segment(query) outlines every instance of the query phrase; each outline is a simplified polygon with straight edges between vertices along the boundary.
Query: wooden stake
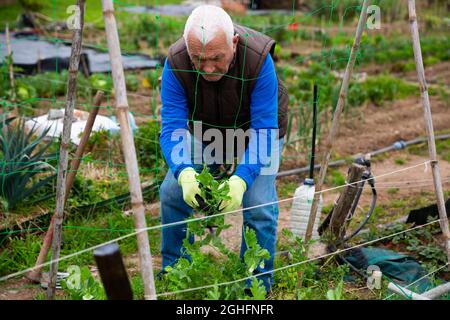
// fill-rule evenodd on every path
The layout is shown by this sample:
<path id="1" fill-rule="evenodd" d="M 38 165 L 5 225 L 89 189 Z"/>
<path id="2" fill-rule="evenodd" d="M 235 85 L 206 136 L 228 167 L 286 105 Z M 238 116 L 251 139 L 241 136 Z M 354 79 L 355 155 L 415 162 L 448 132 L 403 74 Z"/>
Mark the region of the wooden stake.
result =
<path id="1" fill-rule="evenodd" d="M 104 94 L 102 91 L 97 91 L 94 101 L 94 108 L 90 110 L 89 116 L 84 129 L 82 137 L 76 151 L 74 158 L 71 162 L 71 168 L 67 175 L 66 189 L 65 194 L 65 203 L 67 200 L 71 189 L 83 155 L 87 145 L 88 140 L 92 131 L 93 126 L 101 104 Z M 26 275 L 28 279 L 34 282 L 40 282 L 41 277 L 42 265 L 45 261 L 53 239 L 54 219 L 55 217 L 53 216 L 43 241 L 40 252 L 35 264 L 36 267 Z"/>
<path id="2" fill-rule="evenodd" d="M 93 107 L 90 112 L 81 138 L 73 159 L 71 163 L 71 168 L 67 178 L 66 188 L 67 192 L 66 194 L 65 201 L 67 201 L 68 196 L 71 189 L 73 185 L 75 178 L 77 172 L 87 144 L 97 115 L 103 99 L 104 95 L 104 91 L 97 91 L 96 95 L 94 98 L 94 103 Z"/>
<path id="3" fill-rule="evenodd" d="M 145 299 L 156 300 L 156 293 L 155 289 L 151 255 L 147 231 L 146 230 L 145 209 L 143 204 L 143 200 L 136 154 L 134 140 L 129 123 L 128 112 L 128 103 L 122 62 L 122 58 L 119 39 L 112 0 L 102 0 L 103 13 L 105 22 L 106 35 L 110 58 L 116 105 L 116 115 L 120 125 L 120 130 L 122 145 L 128 176 L 132 208 L 136 229 L 141 230 L 137 235 L 140 263 L 141 274 L 143 279 L 145 294 Z"/>
<path id="4" fill-rule="evenodd" d="M 110 243 L 95 250 L 94 253 L 95 260 L 101 277 L 102 282 L 109 300 L 133 300 L 133 294 L 126 270 L 123 261 L 118 244 L 116 243 Z"/>
<path id="5" fill-rule="evenodd" d="M 445 238 L 445 242 L 447 254 L 447 258 L 449 263 L 449 271 L 450 269 L 450 236 L 449 225 L 446 211 L 441 179 L 438 160 L 437 158 L 434 132 L 431 111 L 429 98 L 421 50 L 417 19 L 415 5 L 415 0 L 408 0 L 408 6 L 410 26 L 412 38 L 414 55 L 421 97 L 428 140 L 428 147 L 431 163 L 433 179 L 437 201 L 437 205 L 440 219 L 440 227 Z"/>
<path id="6" fill-rule="evenodd" d="M 13 68 L 12 50 L 11 47 L 10 39 L 9 24 L 6 24 L 5 34 L 6 40 L 7 53 L 11 58 L 11 63 L 9 66 L 9 71 L 11 90 L 12 94 L 11 95 L 11 99 L 14 104 L 16 101 L 15 84 Z M 16 104 L 15 109 L 16 115 L 19 115 L 17 106 Z"/>
<path id="7" fill-rule="evenodd" d="M 356 54 L 359 47 L 361 38 L 367 19 L 367 9 L 370 3 L 370 0 L 364 0 L 362 7 L 354 41 L 343 79 L 337 104 L 334 114 L 331 129 L 325 146 L 326 150 L 325 155 L 322 159 L 318 182 L 316 185 L 316 192 L 312 206 L 305 237 L 305 243 L 308 243 L 311 238 L 314 224 L 316 218 L 320 194 L 324 182 L 333 145 L 339 126 L 339 119 L 343 109 L 348 91 L 349 81 L 351 77 L 356 58 Z"/>
<path id="8" fill-rule="evenodd" d="M 347 178 L 347 182 L 349 185 L 345 186 L 343 192 L 340 197 L 332 214 L 330 222 L 330 230 L 333 236 L 333 240 L 338 242 L 344 238 L 345 234 L 345 221 L 354 201 L 359 186 L 356 182 L 361 180 L 362 175 L 364 171 L 364 166 L 357 164 L 352 164 L 349 171 Z"/>
<path id="9" fill-rule="evenodd" d="M 77 0 L 77 4 L 80 9 L 80 28 L 74 30 L 73 34 L 70 60 L 69 65 L 69 73 L 68 84 L 62 135 L 59 156 L 57 183 L 56 202 L 56 206 L 54 218 L 54 235 L 52 245 L 52 258 L 50 266 L 49 281 L 47 292 L 47 298 L 51 300 L 55 294 L 59 257 L 60 253 L 62 226 L 64 211 L 64 206 L 66 194 L 65 190 L 68 161 L 68 148 L 70 140 L 73 113 L 76 101 L 76 97 L 77 77 L 81 51 L 82 45 L 82 34 L 84 22 L 84 10 L 85 0 Z"/>

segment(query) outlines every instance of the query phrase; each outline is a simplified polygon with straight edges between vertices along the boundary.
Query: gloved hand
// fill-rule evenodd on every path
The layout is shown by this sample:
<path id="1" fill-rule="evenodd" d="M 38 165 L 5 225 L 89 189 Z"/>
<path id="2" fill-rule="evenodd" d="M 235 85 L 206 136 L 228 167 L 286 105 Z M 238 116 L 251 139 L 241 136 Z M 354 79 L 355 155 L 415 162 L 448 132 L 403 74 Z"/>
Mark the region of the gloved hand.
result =
<path id="1" fill-rule="evenodd" d="M 247 188 L 246 183 L 243 179 L 236 175 L 232 175 L 228 181 L 229 187 L 229 191 L 228 195 L 231 199 L 222 202 L 219 208 L 220 212 L 225 212 L 232 211 L 238 208 L 242 203 L 243 195 Z"/>
<path id="2" fill-rule="evenodd" d="M 186 203 L 193 208 L 200 206 L 195 198 L 196 194 L 200 194 L 199 184 L 196 179 L 197 172 L 191 167 L 187 168 L 183 169 L 179 175 L 178 179 L 178 183 L 182 188 L 183 194 L 183 198 Z"/>

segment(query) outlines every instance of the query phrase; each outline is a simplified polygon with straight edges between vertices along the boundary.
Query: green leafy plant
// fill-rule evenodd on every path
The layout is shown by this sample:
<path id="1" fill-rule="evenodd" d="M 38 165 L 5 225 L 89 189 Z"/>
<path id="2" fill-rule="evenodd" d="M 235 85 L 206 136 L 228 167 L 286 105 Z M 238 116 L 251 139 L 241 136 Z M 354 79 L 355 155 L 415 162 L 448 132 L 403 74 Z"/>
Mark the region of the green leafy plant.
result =
<path id="1" fill-rule="evenodd" d="M 134 92 L 138 90 L 139 88 L 139 82 L 138 78 L 135 74 L 131 74 L 129 73 L 125 75 L 125 78 L 127 90 Z"/>
<path id="2" fill-rule="evenodd" d="M 95 89 L 108 91 L 112 90 L 113 86 L 112 80 L 110 76 L 109 76 L 105 74 L 98 73 L 91 75 L 89 79 L 90 83 Z"/>
<path id="3" fill-rule="evenodd" d="M 0 96 L 4 96 L 8 98 L 12 97 L 11 83 L 11 79 L 9 77 L 9 69 L 12 64 L 13 66 L 13 59 L 12 54 L 11 54 L 4 56 L 4 61 L 0 67 Z"/>
<path id="4" fill-rule="evenodd" d="M 69 275 L 67 279 L 61 282 L 61 286 L 65 292 L 71 300 L 105 300 L 106 296 L 102 285 L 94 279 L 88 267 L 84 266 L 80 268 L 69 268 Z"/>
<path id="5" fill-rule="evenodd" d="M 61 96 L 65 96 L 67 88 L 68 74 L 68 70 L 63 70 L 60 72 L 47 72 L 29 76 L 20 77 L 16 79 L 16 98 L 18 102 L 21 102 L 21 110 L 24 105 L 28 107 L 37 107 L 40 105 L 40 101 Z M 93 89 L 101 89 L 100 86 L 95 86 L 90 79 L 88 79 L 80 73 L 77 78 L 77 96 L 85 99 L 92 100 Z"/>
<path id="6" fill-rule="evenodd" d="M 403 81 L 388 75 L 379 75 L 381 76 L 372 77 L 367 80 L 364 84 L 364 88 L 367 92 L 369 99 L 377 105 L 382 105 L 385 100 L 391 101 L 395 99 L 402 98 L 413 94 L 417 92 L 416 86 L 403 82 Z"/>
<path id="7" fill-rule="evenodd" d="M 201 199 L 197 199 L 201 205 L 199 212 L 207 216 L 213 215 L 219 212 L 219 207 L 222 202 L 231 199 L 228 195 L 229 190 L 229 186 L 226 181 L 222 186 L 220 181 L 216 180 L 212 174 L 209 171 L 208 167 L 205 165 L 201 173 L 196 176 L 196 178 L 199 183 Z M 213 225 L 217 225 L 218 227 L 217 232 L 220 233 L 224 226 L 224 216 L 201 220 L 197 225 L 198 228 L 203 229 L 208 226 Z"/>
<path id="8" fill-rule="evenodd" d="M 158 69 L 146 71 L 144 74 L 144 82 L 146 87 L 156 89 L 157 87 L 158 89 L 160 85 L 159 76 L 160 78 L 162 72 L 160 67 Z"/>
<path id="9" fill-rule="evenodd" d="M 55 178 L 55 173 L 45 177 L 40 176 L 41 173 L 55 172 L 55 168 L 48 164 L 46 159 L 50 156 L 46 153 L 52 142 L 44 142 L 44 139 L 49 129 L 45 130 L 40 134 L 35 137 L 36 129 L 34 125 L 27 133 L 24 120 L 20 118 L 17 124 L 10 123 L 6 126 L 6 130 L 0 130 L 0 150 L 1 154 L 0 197 L 6 200 L 8 206 L 7 210 L 12 209 L 18 204 L 39 189 L 43 187 Z"/>
<path id="10" fill-rule="evenodd" d="M 331 289 L 327 291 L 327 299 L 330 300 L 342 300 L 343 286 L 344 283 L 342 279 L 336 286 L 334 289 Z"/>
<path id="11" fill-rule="evenodd" d="M 194 287 L 198 287 L 210 283 L 216 283 L 228 282 L 252 276 L 255 266 L 263 265 L 263 260 L 269 258 L 269 254 L 267 250 L 263 249 L 257 244 L 255 231 L 246 227 L 244 238 L 250 241 L 246 243 L 248 248 L 246 252 L 244 261 L 235 253 L 226 248 L 219 237 L 209 234 L 205 237 L 208 241 L 197 241 L 191 244 L 186 238 L 183 243 L 186 254 L 190 255 L 190 260 L 184 257 L 180 258 L 175 265 L 166 267 L 163 282 L 164 289 L 171 291 L 177 291 Z M 180 293 L 175 295 L 176 298 L 191 299 L 221 299 L 225 300 L 234 299 L 264 299 L 266 295 L 266 290 L 262 281 L 256 278 L 252 278 L 250 288 L 251 296 L 246 295 L 245 290 L 248 284 L 244 281 L 240 281 L 224 286 L 215 286 L 211 289 L 206 291 L 194 291 L 191 293 Z M 220 253 L 220 257 L 216 257 L 205 253 L 200 249 L 208 244 Z"/>
<path id="12" fill-rule="evenodd" d="M 134 135 L 136 151 L 138 160 L 140 165 L 142 169 L 147 170 L 151 170 L 154 175 L 158 175 L 165 174 L 166 170 L 166 166 L 160 146 L 159 141 L 160 124 L 156 121 L 147 121 L 139 126 Z"/>
<path id="13" fill-rule="evenodd" d="M 118 133 L 112 133 L 105 129 L 93 132 L 89 138 L 86 150 L 86 153 L 89 153 L 91 158 L 94 160 L 111 161 L 122 163 L 122 151 L 121 146 L 120 137 Z"/>
<path id="14" fill-rule="evenodd" d="M 264 260 L 270 259 L 270 255 L 267 249 L 262 249 L 260 245 L 258 244 L 255 232 L 249 232 L 248 226 L 244 235 L 244 239 L 247 246 L 247 249 L 244 255 L 244 262 L 248 268 L 247 272 L 251 274 L 257 267 L 264 268 Z"/>
<path id="15" fill-rule="evenodd" d="M 189 257 L 181 257 L 175 265 L 166 267 L 163 282 L 164 290 L 175 291 L 205 285 L 205 283 L 216 283 L 227 282 L 252 276 L 257 266 L 264 267 L 264 260 L 269 259 L 269 252 L 258 244 L 255 231 L 246 226 L 244 232 L 244 238 L 247 248 L 242 262 L 239 256 L 224 245 L 220 236 L 221 231 L 229 227 L 224 222 L 223 216 L 210 219 L 204 219 L 197 221 L 192 221 L 187 224 L 187 237 L 183 243 L 184 251 Z M 251 296 L 244 294 L 248 284 L 243 280 L 226 286 L 215 286 L 211 289 L 206 291 L 193 291 L 192 293 L 176 294 L 176 298 L 199 299 L 265 299 L 266 291 L 262 281 L 256 278 L 252 278 L 250 288 Z M 201 185 L 201 195 L 206 201 L 206 210 L 200 211 L 209 214 L 218 213 L 217 207 L 221 200 L 227 199 L 228 185 L 220 189 L 220 184 L 205 167 L 197 177 Z M 206 220 L 211 220 L 217 228 L 215 232 L 206 234 L 205 230 L 207 226 Z M 212 247 L 218 256 L 205 253 L 201 248 Z M 190 243 L 188 239 L 192 236 L 197 237 L 196 242 Z"/>

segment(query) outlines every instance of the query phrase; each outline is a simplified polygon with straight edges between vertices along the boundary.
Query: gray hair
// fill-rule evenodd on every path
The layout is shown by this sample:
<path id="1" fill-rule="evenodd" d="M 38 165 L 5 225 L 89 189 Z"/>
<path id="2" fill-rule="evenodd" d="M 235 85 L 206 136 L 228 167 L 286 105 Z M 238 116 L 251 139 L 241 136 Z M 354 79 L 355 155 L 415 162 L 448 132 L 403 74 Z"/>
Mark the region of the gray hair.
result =
<path id="1" fill-rule="evenodd" d="M 192 11 L 186 22 L 183 36 L 185 40 L 186 46 L 188 46 L 188 38 L 189 34 L 193 33 L 193 35 L 205 45 L 213 39 L 221 30 L 225 33 L 228 44 L 232 47 L 232 39 L 234 35 L 234 27 L 231 18 L 225 10 L 217 6 L 209 5 L 201 5 Z"/>

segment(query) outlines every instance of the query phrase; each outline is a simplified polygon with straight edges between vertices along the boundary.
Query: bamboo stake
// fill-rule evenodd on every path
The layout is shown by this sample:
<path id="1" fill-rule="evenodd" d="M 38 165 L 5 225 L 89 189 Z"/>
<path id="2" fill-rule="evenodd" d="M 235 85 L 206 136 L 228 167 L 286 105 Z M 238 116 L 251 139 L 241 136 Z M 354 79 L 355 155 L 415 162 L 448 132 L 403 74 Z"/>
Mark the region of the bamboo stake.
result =
<path id="1" fill-rule="evenodd" d="M 54 226 L 52 248 L 52 261 L 50 266 L 49 281 L 47 292 L 47 298 L 51 300 L 54 298 L 57 276 L 59 253 L 60 255 L 62 225 L 64 212 L 64 206 L 66 191 L 65 187 L 68 162 L 68 147 L 70 138 L 73 114 L 76 101 L 76 97 L 77 77 L 82 44 L 82 34 L 84 22 L 84 10 L 85 0 L 77 0 L 77 4 L 80 9 L 80 28 L 73 31 L 71 54 L 69 65 L 69 74 L 67 92 L 67 97 L 65 105 L 65 111 L 59 157 L 57 182 L 56 205 L 54 222 Z"/>
<path id="2" fill-rule="evenodd" d="M 332 127 L 328 136 L 325 148 L 326 148 L 325 156 L 322 159 L 318 182 L 316 186 L 316 191 L 312 206 L 305 237 L 305 243 L 308 243 L 311 238 L 315 219 L 316 219 L 317 212 L 320 195 L 325 178 L 332 150 L 333 145 L 339 126 L 339 119 L 345 104 L 349 83 L 353 70 L 356 58 L 356 54 L 359 47 L 361 38 L 367 19 L 367 9 L 370 3 L 370 0 L 364 0 L 356 32 L 354 41 L 343 79 L 337 104 L 333 117 Z"/>
<path id="3" fill-rule="evenodd" d="M 437 201 L 437 205 L 440 219 L 440 227 L 445 238 L 445 242 L 447 254 L 447 258 L 449 263 L 449 271 L 450 269 L 450 236 L 449 225 L 446 211 L 441 179 L 438 160 L 437 158 L 434 132 L 431 111 L 429 98 L 423 63 L 416 12 L 415 5 L 415 0 L 408 0 L 408 6 L 410 26 L 412 38 L 414 55 L 422 103 L 424 112 L 424 116 L 428 141 L 428 148 L 430 156 L 433 178 Z"/>
<path id="4" fill-rule="evenodd" d="M 13 68 L 12 52 L 10 40 L 9 24 L 6 24 L 5 34 L 6 40 L 7 53 L 11 58 L 11 63 L 9 66 L 9 73 L 11 89 L 12 94 L 11 95 L 11 99 L 14 104 L 16 102 L 15 83 Z M 15 107 L 16 114 L 19 116 L 17 104 Z"/>
<path id="5" fill-rule="evenodd" d="M 140 231 L 137 235 L 140 263 L 140 269 L 143 280 L 145 293 L 145 299 L 156 300 L 156 295 L 152 264 L 152 260 L 147 232 L 145 230 L 146 226 L 145 213 L 141 188 L 134 141 L 129 122 L 128 115 L 128 104 L 126 92 L 125 80 L 122 63 L 122 59 L 116 21 L 114 14 L 114 8 L 112 0 L 102 0 L 103 11 L 107 41 L 111 63 L 112 76 L 113 80 L 116 105 L 116 112 L 117 118 L 120 124 L 120 129 L 122 145 L 128 176 L 132 207 L 135 224 L 135 228 Z"/>
<path id="6" fill-rule="evenodd" d="M 70 170 L 67 175 L 67 181 L 66 185 L 65 198 L 64 202 L 66 202 L 69 196 L 77 172 L 89 138 L 97 115 L 104 95 L 103 91 L 97 91 L 94 101 L 94 108 L 90 111 L 89 116 L 84 129 L 82 137 L 76 151 L 74 158 L 71 163 Z M 53 216 L 43 241 L 40 252 L 35 264 L 36 267 L 26 275 L 28 279 L 34 282 L 40 282 L 41 277 L 42 265 L 45 261 L 53 239 L 54 219 L 55 217 Z"/>

